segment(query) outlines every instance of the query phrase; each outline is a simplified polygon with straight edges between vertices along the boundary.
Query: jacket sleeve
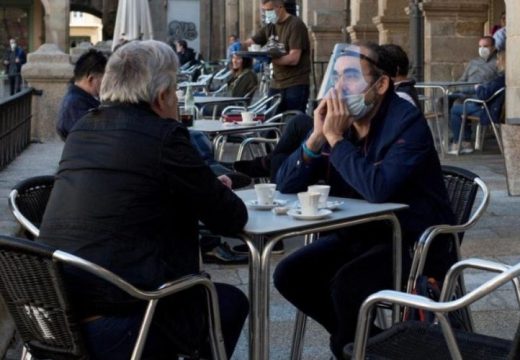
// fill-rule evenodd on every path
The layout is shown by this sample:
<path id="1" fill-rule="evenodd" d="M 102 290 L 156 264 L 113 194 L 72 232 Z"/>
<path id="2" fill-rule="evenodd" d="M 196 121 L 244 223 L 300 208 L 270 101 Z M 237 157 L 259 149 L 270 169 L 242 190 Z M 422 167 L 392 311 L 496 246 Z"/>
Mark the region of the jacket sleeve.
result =
<path id="1" fill-rule="evenodd" d="M 324 173 L 325 159 L 324 157 L 314 159 L 310 159 L 307 163 L 303 159 L 303 153 L 301 147 L 299 147 L 283 162 L 278 171 L 276 177 L 277 189 L 283 193 L 296 193 L 302 191 L 306 191 L 307 186 L 316 183 Z"/>
<path id="2" fill-rule="evenodd" d="M 417 125 L 413 125 L 411 129 L 405 130 L 388 149 L 385 153 L 383 158 L 374 163 L 361 154 L 353 144 L 345 139 L 340 142 L 332 149 L 330 157 L 331 164 L 338 172 L 344 181 L 357 191 L 366 201 L 377 203 L 389 201 L 395 193 L 404 187 L 416 170 L 418 171 L 430 154 L 432 141 L 428 141 L 424 132 L 412 130 Z"/>
<path id="3" fill-rule="evenodd" d="M 500 76 L 487 83 L 477 87 L 476 93 L 478 98 L 482 100 L 486 100 L 490 97 L 497 91 L 501 88 L 505 86 L 505 82 L 503 77 L 501 76 Z"/>
<path id="4" fill-rule="evenodd" d="M 247 210 L 242 200 L 220 182 L 205 163 L 190 142 L 186 129 L 176 127 L 167 137 L 164 143 L 161 162 L 170 191 L 177 197 L 182 197 L 193 205 L 191 209 L 200 221 L 204 223 L 211 231 L 225 235 L 231 235 L 236 234 L 242 230 L 247 221 Z"/>

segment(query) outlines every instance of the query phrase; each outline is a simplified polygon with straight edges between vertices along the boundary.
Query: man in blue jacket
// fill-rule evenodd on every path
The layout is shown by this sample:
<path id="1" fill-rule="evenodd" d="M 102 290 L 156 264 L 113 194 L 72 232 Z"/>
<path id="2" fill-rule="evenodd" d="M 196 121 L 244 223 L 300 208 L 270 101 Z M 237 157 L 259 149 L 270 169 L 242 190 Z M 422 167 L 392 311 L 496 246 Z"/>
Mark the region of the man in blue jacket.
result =
<path id="1" fill-rule="evenodd" d="M 391 78 L 392 66 L 384 49 L 373 43 L 345 48 L 335 60 L 333 75 L 333 86 L 314 112 L 314 126 L 306 140 L 283 164 L 276 175 L 280 192 L 293 193 L 306 190 L 308 185 L 324 182 L 331 186 L 331 195 L 364 199 L 371 202 L 394 202 L 408 204 L 409 208 L 398 213 L 402 229 L 405 271 L 409 266 L 413 244 L 427 227 L 436 224 L 453 223 L 453 215 L 450 208 L 438 158 L 430 131 L 421 111 L 395 94 Z M 333 233 L 323 234 L 318 241 L 293 253 L 279 264 L 274 275 L 275 286 L 291 303 L 324 326 L 331 335 L 331 350 L 340 359 L 343 346 L 354 339 L 358 310 L 364 299 L 374 291 L 392 288 L 392 229 L 388 223 L 371 223 L 351 227 Z M 441 278 L 454 259 L 452 251 L 444 246 L 449 242 L 437 242 L 431 250 L 427 275 Z"/>
<path id="2" fill-rule="evenodd" d="M 74 70 L 74 77 L 60 105 L 56 129 L 62 140 L 65 140 L 75 123 L 90 110 L 98 107 L 100 103 L 98 99 L 101 83 L 107 61 L 105 55 L 101 52 L 94 49 L 91 49 L 80 56 L 75 65 Z"/>
<path id="3" fill-rule="evenodd" d="M 8 75 L 10 86 L 10 95 L 14 95 L 16 93 L 20 91 L 22 83 L 21 74 L 21 69 L 22 65 L 26 63 L 26 55 L 23 49 L 18 46 L 15 39 L 10 39 L 10 46 L 7 50 L 4 56 L 4 63 L 7 75 Z"/>

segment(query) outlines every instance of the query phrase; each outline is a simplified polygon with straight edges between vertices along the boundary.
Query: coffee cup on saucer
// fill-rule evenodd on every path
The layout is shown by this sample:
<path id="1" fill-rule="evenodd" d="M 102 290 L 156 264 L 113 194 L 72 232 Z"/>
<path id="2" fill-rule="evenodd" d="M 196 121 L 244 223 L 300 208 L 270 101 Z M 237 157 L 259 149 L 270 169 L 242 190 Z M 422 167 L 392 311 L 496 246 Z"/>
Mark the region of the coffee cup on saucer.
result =
<path id="1" fill-rule="evenodd" d="M 261 49 L 261 45 L 257 44 L 252 44 L 248 49 L 248 51 L 255 52 L 260 51 Z"/>
<path id="2" fill-rule="evenodd" d="M 318 192 L 320 195 L 319 204 L 319 208 L 325 208 L 327 205 L 327 200 L 329 195 L 330 189 L 330 185 L 310 185 L 307 190 L 310 192 Z"/>
<path id="3" fill-rule="evenodd" d="M 308 192 L 301 192 L 297 194 L 299 201 L 301 209 L 301 214 L 305 216 L 314 216 L 318 214 L 319 208 L 320 193 L 307 191 Z"/>
<path id="4" fill-rule="evenodd" d="M 274 200 L 276 189 L 276 184 L 268 183 L 264 183 L 262 184 L 257 184 L 254 186 L 257 197 L 257 204 L 260 205 L 265 206 L 269 206 L 274 204 Z"/>
<path id="5" fill-rule="evenodd" d="M 253 112 L 243 111 L 245 112 L 241 112 L 241 116 L 243 124 L 244 123 L 253 123 L 256 116 L 257 115 Z"/>

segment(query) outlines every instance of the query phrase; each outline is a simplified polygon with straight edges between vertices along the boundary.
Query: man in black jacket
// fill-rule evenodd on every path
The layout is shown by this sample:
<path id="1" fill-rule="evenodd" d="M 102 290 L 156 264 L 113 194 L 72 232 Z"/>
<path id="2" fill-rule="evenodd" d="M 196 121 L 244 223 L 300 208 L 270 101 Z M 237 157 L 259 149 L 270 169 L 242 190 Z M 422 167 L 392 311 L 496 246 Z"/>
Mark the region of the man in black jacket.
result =
<path id="1" fill-rule="evenodd" d="M 217 179 L 191 144 L 187 129 L 177 121 L 176 75 L 178 64 L 177 56 L 167 44 L 151 40 L 130 43 L 118 49 L 109 59 L 101 87 L 101 106 L 80 119 L 67 138 L 55 183 L 42 223 L 39 241 L 80 256 L 107 268 L 138 287 L 152 289 L 168 281 L 199 271 L 198 225 L 201 221 L 211 230 L 224 234 L 234 234 L 240 231 L 247 221 L 247 211 L 242 201 L 229 189 L 231 182 L 225 175 Z M 143 303 L 131 300 L 122 292 L 81 272 L 68 270 L 67 278 L 74 302 L 82 318 L 86 341 L 93 359 L 128 359 L 142 319 Z M 207 317 L 205 313 L 205 297 L 200 288 L 159 301 L 145 351 L 145 358 L 171 358 L 178 353 L 206 357 L 209 352 L 207 341 Z M 248 312 L 248 301 L 240 290 L 225 284 L 216 284 L 221 308 L 222 326 L 227 353 L 231 355 Z"/>

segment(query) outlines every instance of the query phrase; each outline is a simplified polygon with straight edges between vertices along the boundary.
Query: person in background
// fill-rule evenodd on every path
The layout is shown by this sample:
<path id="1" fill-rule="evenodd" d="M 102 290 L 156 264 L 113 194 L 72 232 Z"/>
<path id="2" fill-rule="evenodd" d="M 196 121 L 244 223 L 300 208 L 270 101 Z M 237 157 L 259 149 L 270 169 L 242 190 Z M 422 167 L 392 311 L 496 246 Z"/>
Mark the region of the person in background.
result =
<path id="1" fill-rule="evenodd" d="M 500 19 L 500 23 L 494 25 L 491 31 L 491 35 L 493 36 L 498 30 L 506 26 L 506 15 L 505 11 L 501 13 Z"/>
<path id="2" fill-rule="evenodd" d="M 314 128 L 298 149 L 289 156 L 278 171 L 276 181 L 278 190 L 284 193 L 295 193 L 307 190 L 308 185 L 323 182 L 331 186 L 330 195 L 362 199 L 372 202 L 394 202 L 407 204 L 410 208 L 396 213 L 402 229 L 404 273 L 409 269 L 414 244 L 426 228 L 438 224 L 453 224 L 454 218 L 449 202 L 431 132 L 420 110 L 395 94 L 391 77 L 396 72 L 385 49 L 373 43 L 363 43 L 358 46 L 350 46 L 341 51 L 334 64 L 333 86 L 314 111 Z M 353 226 L 324 234 L 316 241 L 292 253 L 283 259 L 276 268 L 273 276 L 275 286 L 285 298 L 324 327 L 331 335 L 330 345 L 335 356 L 341 359 L 343 347 L 354 339 L 359 308 L 367 296 L 379 290 L 392 288 L 393 272 L 392 228 L 386 221 Z M 433 243 L 425 274 L 441 279 L 456 257 L 447 240 Z"/>
<path id="3" fill-rule="evenodd" d="M 60 105 L 56 127 L 57 132 L 62 140 L 65 140 L 75 123 L 90 110 L 99 107 L 99 102 L 98 97 L 107 60 L 103 53 L 94 49 L 90 49 L 79 57 L 74 67 L 74 76 Z"/>
<path id="4" fill-rule="evenodd" d="M 282 100 L 278 108 L 278 112 L 289 110 L 299 110 L 305 113 L 310 92 L 309 88 L 311 67 L 310 52 L 310 43 L 307 26 L 299 18 L 286 11 L 283 0 L 262 0 L 262 10 L 267 24 L 263 27 L 251 38 L 246 40 L 244 44 L 248 48 L 253 44 L 265 45 L 272 42 L 284 49 L 284 55 L 272 59 L 273 69 L 273 77 L 270 83 L 269 96 L 280 93 L 282 94 Z"/>
<path id="5" fill-rule="evenodd" d="M 492 34 L 495 41 L 495 46 L 498 51 L 500 51 L 505 50 L 506 46 L 506 40 L 507 36 L 506 29 L 506 16 L 505 12 L 503 12 L 501 18 L 501 28 L 498 29 Z"/>
<path id="6" fill-rule="evenodd" d="M 472 134 L 471 122 L 467 121 L 463 130 L 461 129 L 464 104 L 454 104 L 451 109 L 450 114 L 450 123 L 452 131 L 453 140 L 448 153 L 451 154 L 465 154 L 472 153 L 474 150 L 471 140 Z M 486 100 L 490 97 L 497 91 L 505 86 L 505 51 L 499 51 L 497 61 L 497 66 L 499 73 L 496 78 L 488 82 L 481 84 L 475 86 L 476 98 L 482 100 Z M 485 125 L 489 124 L 489 119 L 487 115 L 480 104 L 470 102 L 466 104 L 466 114 L 480 117 L 481 124 Z M 494 99 L 491 103 L 487 104 L 492 118 L 498 121 L 500 117 L 500 113 L 505 99 L 505 92 Z M 458 142 L 460 131 L 463 131 L 460 153 L 458 150 Z"/>
<path id="7" fill-rule="evenodd" d="M 196 61 L 195 55 L 195 51 L 191 48 L 189 48 L 187 42 L 184 40 L 178 40 L 175 42 L 176 52 L 181 66 L 186 64 L 191 65 Z"/>
<path id="8" fill-rule="evenodd" d="M 229 36 L 228 43 L 229 44 L 227 49 L 226 56 L 226 60 L 228 63 L 232 61 L 232 57 L 235 52 L 240 51 L 241 47 L 241 45 L 240 41 L 236 35 L 234 34 L 233 34 Z"/>
<path id="9" fill-rule="evenodd" d="M 393 44 L 385 44 L 381 46 L 388 54 L 391 58 L 390 60 L 394 62 L 396 69 L 395 76 L 392 76 L 394 87 L 394 89 L 398 95 L 411 103 L 420 109 L 419 97 L 415 88 L 415 80 L 408 78 L 409 66 L 409 60 L 407 54 L 399 45 Z"/>
<path id="10" fill-rule="evenodd" d="M 9 39 L 9 47 L 5 52 L 3 61 L 5 68 L 5 72 L 8 76 L 10 87 L 10 95 L 13 95 L 21 90 L 22 81 L 21 74 L 21 68 L 26 62 L 26 56 L 25 52 L 22 48 L 18 46 L 15 39 Z"/>
<path id="11" fill-rule="evenodd" d="M 498 74 L 496 61 L 497 57 L 497 50 L 495 46 L 495 39 L 490 36 L 483 36 L 478 43 L 478 52 L 479 56 L 470 60 L 462 75 L 457 81 L 468 82 L 483 83 L 494 79 Z M 473 85 L 457 90 L 454 94 L 450 94 L 450 99 L 454 100 L 457 99 L 460 101 L 475 94 L 475 89 Z"/>
<path id="12" fill-rule="evenodd" d="M 38 241 L 82 257 L 106 268 L 139 288 L 154 289 L 163 284 L 189 274 L 199 273 L 199 224 L 203 223 L 210 231 L 230 236 L 241 231 L 248 220 L 246 207 L 240 198 L 231 191 L 229 178 L 215 176 L 191 144 L 188 131 L 178 120 L 178 100 L 176 95 L 178 60 L 172 48 L 163 42 L 149 40 L 131 42 L 121 47 L 110 56 L 100 90 L 101 106 L 80 119 L 67 137 L 55 182 L 43 219 Z M 93 359 L 129 359 L 140 327 L 146 305 L 102 281 L 87 274 L 64 269 L 72 300 L 75 305 L 89 353 Z M 158 302 L 143 356 L 149 359 L 173 359 L 177 353 L 196 359 L 210 357 L 207 328 L 206 295 L 199 287 L 162 299 Z M 248 301 L 242 291 L 232 285 L 216 283 L 226 353 L 231 357 L 248 313 Z"/>
<path id="13" fill-rule="evenodd" d="M 251 57 L 243 57 L 233 53 L 231 61 L 232 77 L 228 82 L 228 92 L 231 97 L 242 97 L 248 94 L 258 86 L 258 77 L 252 69 L 253 61 Z"/>

